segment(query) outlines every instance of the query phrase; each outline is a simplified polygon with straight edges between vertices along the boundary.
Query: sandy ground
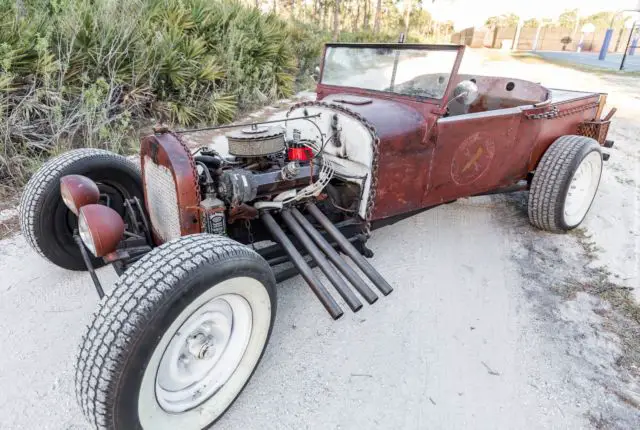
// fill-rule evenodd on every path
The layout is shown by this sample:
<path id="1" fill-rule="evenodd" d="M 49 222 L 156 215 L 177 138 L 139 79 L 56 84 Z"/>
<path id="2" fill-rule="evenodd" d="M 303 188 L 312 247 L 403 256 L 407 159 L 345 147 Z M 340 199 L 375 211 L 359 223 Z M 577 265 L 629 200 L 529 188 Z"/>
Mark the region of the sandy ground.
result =
<path id="1" fill-rule="evenodd" d="M 244 393 L 216 429 L 521 429 L 640 428 L 640 394 L 637 343 L 640 321 L 634 321 L 618 295 L 604 295 L 639 286 L 639 196 L 640 167 L 637 137 L 640 132 L 640 86 L 634 78 L 600 77 L 541 63 L 527 64 L 512 60 L 486 61 L 481 53 L 470 53 L 464 65 L 467 71 L 525 78 L 557 87 L 610 91 L 610 101 L 621 109 L 610 134 L 617 141 L 605 171 L 598 195 L 583 229 L 563 236 L 536 231 L 526 220 L 526 194 L 463 199 L 374 232 L 369 246 L 376 252 L 373 263 L 395 287 L 394 293 L 356 314 L 347 313 L 340 322 L 332 322 L 301 279 L 295 278 L 280 285 L 277 320 L 266 356 Z M 87 428 L 73 398 L 73 363 L 79 339 L 97 301 L 88 276 L 52 267 L 31 251 L 19 234 L 0 242 L 0 383 L 0 429 L 83 429 Z M 107 286 L 117 278 L 109 267 L 98 271 Z"/>

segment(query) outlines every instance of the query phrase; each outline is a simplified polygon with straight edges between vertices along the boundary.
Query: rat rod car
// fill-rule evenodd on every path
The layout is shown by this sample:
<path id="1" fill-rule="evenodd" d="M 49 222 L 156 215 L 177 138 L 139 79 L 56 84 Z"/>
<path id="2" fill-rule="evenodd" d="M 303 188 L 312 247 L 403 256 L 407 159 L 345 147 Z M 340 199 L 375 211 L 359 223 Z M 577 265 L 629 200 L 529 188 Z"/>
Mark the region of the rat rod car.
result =
<path id="1" fill-rule="evenodd" d="M 113 429 L 199 429 L 209 427 L 227 410 L 254 372 L 269 339 L 276 311 L 276 282 L 299 273 L 334 320 L 343 315 L 342 306 L 325 285 L 332 285 L 348 307 L 355 312 L 363 306 L 361 299 L 370 304 L 393 289 L 365 258 L 373 255 L 365 245 L 371 230 L 461 197 L 528 189 L 530 223 L 542 229 L 561 233 L 580 225 L 590 207 L 599 184 L 603 162 L 610 116 L 600 120 L 606 98 L 604 94 L 551 89 L 519 79 L 457 74 L 465 47 L 447 45 L 375 44 L 329 44 L 325 48 L 315 101 L 297 103 L 282 119 L 238 126 L 227 134 L 228 148 L 202 148 L 192 152 L 181 137 L 186 132 L 158 128 L 141 142 L 139 166 L 124 157 L 99 149 L 75 149 L 48 161 L 27 185 L 21 201 L 21 227 L 31 247 L 53 263 L 69 270 L 88 270 L 102 300 L 83 338 L 76 366 L 76 394 L 82 409 L 94 427 Z M 105 295 L 93 268 L 111 263 L 120 276 L 113 290 Z M 319 266 L 327 280 L 319 279 L 312 266 Z"/>

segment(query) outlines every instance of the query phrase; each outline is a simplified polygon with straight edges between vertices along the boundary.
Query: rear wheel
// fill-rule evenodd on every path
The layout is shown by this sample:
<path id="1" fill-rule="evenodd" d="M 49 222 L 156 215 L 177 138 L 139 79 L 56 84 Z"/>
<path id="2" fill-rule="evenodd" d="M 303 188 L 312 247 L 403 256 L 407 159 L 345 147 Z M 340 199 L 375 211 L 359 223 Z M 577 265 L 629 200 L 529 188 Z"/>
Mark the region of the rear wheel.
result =
<path id="1" fill-rule="evenodd" d="M 103 299 L 83 340 L 76 368 L 76 394 L 84 413 L 94 427 L 104 429 L 200 430 L 208 427 L 222 415 L 239 395 L 253 373 L 266 347 L 276 313 L 275 279 L 267 262 L 252 250 L 228 238 L 206 234 L 181 237 L 156 248 L 128 269 L 118 281 L 113 292 Z"/>
<path id="2" fill-rule="evenodd" d="M 124 157 L 105 150 L 86 148 L 69 151 L 48 161 L 33 176 L 25 187 L 20 204 L 20 219 L 21 229 L 31 247 L 41 255 L 53 263 L 63 268 L 73 270 L 86 270 L 79 250 L 73 238 L 73 232 L 77 225 L 77 217 L 65 206 L 60 193 L 60 178 L 66 175 L 75 174 L 87 176 L 98 184 L 101 195 L 101 203 L 115 209 L 121 216 L 125 215 L 124 200 L 134 197 L 143 198 L 141 177 L 139 168 Z M 96 268 L 104 264 L 102 259 L 93 258 L 93 263 Z"/>
<path id="3" fill-rule="evenodd" d="M 595 197 L 600 181 L 603 162 L 599 144 L 593 139 L 587 137 L 570 135 L 558 138 L 548 149 L 543 156 L 533 177 L 529 194 L 528 212 L 531 223 L 540 229 L 556 232 L 563 232 L 577 227 L 584 219 Z"/>

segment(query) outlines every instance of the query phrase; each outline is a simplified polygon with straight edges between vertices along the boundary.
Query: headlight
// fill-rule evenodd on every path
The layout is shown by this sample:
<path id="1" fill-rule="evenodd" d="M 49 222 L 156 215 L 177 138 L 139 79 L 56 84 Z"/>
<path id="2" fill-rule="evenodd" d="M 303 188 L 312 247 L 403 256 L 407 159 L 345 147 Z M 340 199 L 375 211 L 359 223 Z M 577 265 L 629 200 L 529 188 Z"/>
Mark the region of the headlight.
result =
<path id="1" fill-rule="evenodd" d="M 65 204 L 73 213 L 77 215 L 80 208 L 86 205 L 98 203 L 100 195 L 98 187 L 91 179 L 81 175 L 68 175 L 60 178 L 60 190 L 62 199 Z"/>
<path id="2" fill-rule="evenodd" d="M 80 212 L 78 224 L 78 228 L 80 236 L 82 240 L 85 245 L 92 253 L 92 254 L 96 255 L 96 249 L 94 241 L 85 216 L 83 212 Z"/>
<path id="3" fill-rule="evenodd" d="M 80 207 L 79 214 L 78 231 L 83 242 L 90 251 L 97 257 L 102 257 L 114 251 L 121 240 L 125 230 L 124 222 L 120 215 L 114 210 L 108 207 L 97 204 L 90 204 Z"/>

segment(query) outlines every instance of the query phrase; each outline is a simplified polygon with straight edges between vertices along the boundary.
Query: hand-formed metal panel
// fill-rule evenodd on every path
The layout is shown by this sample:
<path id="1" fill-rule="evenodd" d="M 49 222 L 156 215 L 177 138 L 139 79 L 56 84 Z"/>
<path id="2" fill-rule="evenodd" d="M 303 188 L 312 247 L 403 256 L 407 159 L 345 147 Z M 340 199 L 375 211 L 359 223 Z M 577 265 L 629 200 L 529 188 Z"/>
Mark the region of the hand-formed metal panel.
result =
<path id="1" fill-rule="evenodd" d="M 456 116 L 439 120 L 436 126 L 437 140 L 434 146 L 433 160 L 429 160 L 430 166 L 429 184 L 424 195 L 423 206 L 431 206 L 453 200 L 460 197 L 472 195 L 515 183 L 527 173 L 526 166 L 531 146 L 529 142 L 517 140 L 522 113 L 519 109 L 508 109 L 503 112 L 497 111 L 493 114 L 481 115 L 477 114 Z"/>
<path id="2" fill-rule="evenodd" d="M 198 215 L 198 206 L 200 202 L 200 197 L 197 172 L 190 152 L 184 143 L 175 135 L 171 133 L 163 133 L 144 137 L 141 142 L 141 163 L 145 196 L 145 204 L 151 219 L 153 235 L 157 245 L 172 239 L 177 235 L 186 235 L 201 232 L 200 219 Z"/>
<path id="3" fill-rule="evenodd" d="M 558 112 L 553 118 L 536 120 L 534 119 L 523 121 L 523 128 L 520 133 L 521 136 L 532 135 L 536 137 L 531 143 L 529 160 L 528 161 L 528 170 L 533 172 L 547 148 L 559 137 L 565 135 L 574 135 L 578 134 L 578 128 L 580 123 L 594 119 L 598 108 L 599 94 L 593 94 L 588 96 L 560 103 L 553 104 L 553 108 Z M 524 111 L 526 115 L 530 111 Z"/>
<path id="4" fill-rule="evenodd" d="M 366 221 L 377 220 L 443 203 L 461 197 L 488 192 L 515 184 L 524 179 L 535 169 L 542 155 L 555 139 L 563 135 L 578 134 L 578 124 L 594 119 L 598 105 L 599 94 L 569 92 L 560 100 L 553 96 L 558 90 L 551 91 L 539 84 L 515 79 L 466 75 L 457 75 L 463 51 L 460 47 L 447 47 L 459 53 L 445 95 L 441 100 L 425 99 L 359 88 L 334 85 L 317 84 L 317 99 L 350 111 L 372 130 L 378 143 L 371 172 L 373 179 L 373 209 Z M 463 110 L 453 108 L 452 92 L 456 84 L 465 79 L 476 82 L 480 92 L 479 97 Z M 349 95 L 365 99 L 367 103 L 348 103 Z M 444 49 L 426 46 L 420 49 Z"/>
<path id="5" fill-rule="evenodd" d="M 429 125 L 422 113 L 414 108 L 411 103 L 403 103 L 390 100 L 386 98 L 370 97 L 371 103 L 355 105 L 342 102 L 344 94 L 337 94 L 326 97 L 323 101 L 328 107 L 334 106 L 341 111 L 363 120 L 372 130 L 379 142 L 374 149 L 375 154 L 371 174 L 378 177 L 373 186 L 372 194 L 375 198 L 372 213 L 368 214 L 368 220 L 383 218 L 420 208 L 426 177 L 426 171 L 424 167 L 428 149 L 423 141 Z M 435 117 L 431 116 L 433 122 Z"/>

